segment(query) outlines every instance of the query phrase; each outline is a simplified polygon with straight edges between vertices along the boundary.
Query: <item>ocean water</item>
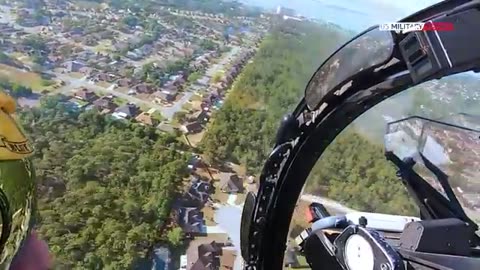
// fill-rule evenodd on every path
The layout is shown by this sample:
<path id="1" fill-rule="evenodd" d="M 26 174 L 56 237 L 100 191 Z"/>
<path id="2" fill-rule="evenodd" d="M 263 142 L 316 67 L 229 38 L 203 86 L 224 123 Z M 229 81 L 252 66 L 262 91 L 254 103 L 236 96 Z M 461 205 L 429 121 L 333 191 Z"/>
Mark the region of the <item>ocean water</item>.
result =
<path id="1" fill-rule="evenodd" d="M 319 19 L 337 24 L 345 28 L 359 32 L 373 25 L 381 23 L 392 22 L 399 20 L 414 12 L 441 1 L 435 0 L 404 0 L 400 1 L 384 0 L 242 0 L 241 2 L 251 5 L 259 6 L 266 9 L 275 9 L 278 5 L 294 9 L 298 13 L 307 17 Z"/>

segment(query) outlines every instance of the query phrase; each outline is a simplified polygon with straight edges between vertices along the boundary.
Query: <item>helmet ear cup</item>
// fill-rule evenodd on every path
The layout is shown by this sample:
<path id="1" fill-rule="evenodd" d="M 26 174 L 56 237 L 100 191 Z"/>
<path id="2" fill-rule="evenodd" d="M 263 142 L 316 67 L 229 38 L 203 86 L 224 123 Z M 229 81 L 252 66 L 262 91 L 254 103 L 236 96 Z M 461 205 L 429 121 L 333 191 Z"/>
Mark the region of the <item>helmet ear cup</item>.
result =
<path id="1" fill-rule="evenodd" d="M 12 114 L 15 112 L 16 108 L 16 104 L 14 99 L 10 96 L 5 93 L 0 91 L 0 109 L 4 111 L 4 112 L 8 114 Z"/>
<path id="2" fill-rule="evenodd" d="M 9 237 L 11 232 L 12 226 L 12 215 L 10 206 L 6 195 L 3 190 L 3 189 L 0 188 L 0 203 L 1 225 L 0 248 L 0 252 L 2 252 Z"/>

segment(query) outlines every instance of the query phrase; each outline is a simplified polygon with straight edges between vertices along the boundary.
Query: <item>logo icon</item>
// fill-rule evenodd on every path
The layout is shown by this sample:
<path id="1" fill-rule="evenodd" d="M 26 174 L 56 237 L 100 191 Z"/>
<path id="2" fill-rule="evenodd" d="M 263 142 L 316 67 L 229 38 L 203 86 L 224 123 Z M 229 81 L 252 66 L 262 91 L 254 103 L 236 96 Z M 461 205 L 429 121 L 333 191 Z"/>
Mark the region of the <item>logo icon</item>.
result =
<path id="1" fill-rule="evenodd" d="M 19 142 L 15 142 L 7 140 L 4 136 L 0 136 L 0 148 L 5 148 L 11 152 L 17 154 L 26 155 L 24 154 L 29 154 L 33 153 L 33 148 L 32 148 L 27 140 Z"/>

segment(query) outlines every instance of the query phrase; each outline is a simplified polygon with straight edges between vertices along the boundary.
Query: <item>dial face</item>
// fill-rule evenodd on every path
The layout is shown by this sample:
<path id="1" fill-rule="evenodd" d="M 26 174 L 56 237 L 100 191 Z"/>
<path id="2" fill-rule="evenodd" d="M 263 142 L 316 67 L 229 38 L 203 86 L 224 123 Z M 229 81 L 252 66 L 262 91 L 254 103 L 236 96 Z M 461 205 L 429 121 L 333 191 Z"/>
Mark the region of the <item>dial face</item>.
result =
<path id="1" fill-rule="evenodd" d="M 344 255 L 346 264 L 349 270 L 374 270 L 374 256 L 372 248 L 368 241 L 361 236 L 357 235 L 354 235 L 347 239 L 345 246 Z"/>

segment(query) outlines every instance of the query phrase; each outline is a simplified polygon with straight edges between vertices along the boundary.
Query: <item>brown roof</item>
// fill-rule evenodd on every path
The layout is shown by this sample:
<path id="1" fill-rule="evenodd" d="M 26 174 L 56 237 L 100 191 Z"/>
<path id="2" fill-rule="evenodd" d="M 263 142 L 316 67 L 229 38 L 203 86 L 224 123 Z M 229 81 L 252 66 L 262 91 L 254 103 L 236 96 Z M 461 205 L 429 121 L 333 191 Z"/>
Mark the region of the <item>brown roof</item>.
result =
<path id="1" fill-rule="evenodd" d="M 152 118 L 151 114 L 147 112 L 143 112 L 135 118 L 138 122 L 151 126 L 157 125 L 156 124 L 156 120 L 153 118 Z"/>
<path id="2" fill-rule="evenodd" d="M 223 253 L 221 257 L 220 258 L 220 270 L 233 270 L 234 264 L 236 258 L 236 254 L 235 250 L 225 249 L 223 249 Z"/>
<path id="3" fill-rule="evenodd" d="M 232 173 L 221 173 L 220 176 L 220 189 L 225 192 L 242 192 L 243 190 L 243 181 L 236 174 Z"/>
<path id="4" fill-rule="evenodd" d="M 83 89 L 80 89 L 74 93 L 74 96 L 81 99 L 86 101 L 90 101 L 97 98 L 98 96 L 93 92 L 85 88 L 81 88 Z"/>

